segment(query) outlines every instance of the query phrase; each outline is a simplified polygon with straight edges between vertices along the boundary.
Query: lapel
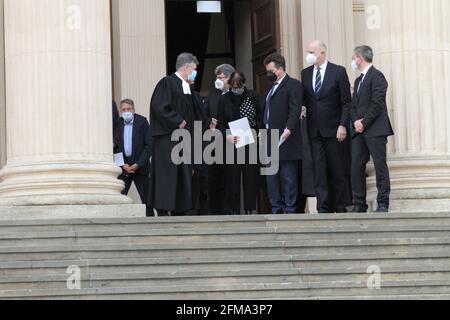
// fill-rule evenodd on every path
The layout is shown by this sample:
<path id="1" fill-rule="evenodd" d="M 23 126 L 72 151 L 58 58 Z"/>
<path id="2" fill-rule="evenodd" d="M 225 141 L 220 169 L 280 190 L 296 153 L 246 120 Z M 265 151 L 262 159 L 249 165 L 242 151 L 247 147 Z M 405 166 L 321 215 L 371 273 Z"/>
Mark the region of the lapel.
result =
<path id="1" fill-rule="evenodd" d="M 362 83 L 360 88 L 359 89 L 359 93 L 358 91 L 356 95 L 358 98 L 358 102 L 360 99 L 361 95 L 363 91 L 363 89 L 365 89 L 367 85 L 370 81 L 374 71 L 374 67 L 372 66 L 368 71 L 364 78 L 364 80 Z M 356 89 L 357 91 L 360 81 L 361 83 L 362 78 L 358 81 L 358 83 Z"/>
<path id="2" fill-rule="evenodd" d="M 366 87 L 367 82 L 368 83 L 372 76 L 374 71 L 374 67 L 372 66 L 368 71 L 361 86 L 359 93 L 363 92 L 361 90 L 365 87 Z"/>
<path id="3" fill-rule="evenodd" d="M 315 95 L 313 84 L 314 66 L 307 68 L 306 80 L 305 78 L 304 81 L 306 81 L 308 90 L 309 90 L 312 95 Z"/>
<path id="4" fill-rule="evenodd" d="M 287 73 L 285 77 L 282 81 L 274 93 L 271 98 L 271 100 L 281 91 L 286 84 L 290 78 L 288 74 Z"/>
<path id="5" fill-rule="evenodd" d="M 354 99 L 354 100 L 358 105 L 359 101 L 360 96 L 358 90 L 359 85 L 362 79 L 362 77 L 360 76 L 356 79 L 354 89 L 354 95 L 353 93 Z"/>
<path id="6" fill-rule="evenodd" d="M 136 154 L 137 150 L 137 135 L 139 131 L 138 128 L 138 118 L 136 114 L 133 125 L 132 140 L 132 154 L 133 156 Z"/>
<path id="7" fill-rule="evenodd" d="M 119 134 L 120 132 L 119 140 L 120 146 L 119 144 L 119 148 L 122 152 L 126 151 L 124 149 L 124 122 L 123 118 L 120 118 L 119 127 Z"/>

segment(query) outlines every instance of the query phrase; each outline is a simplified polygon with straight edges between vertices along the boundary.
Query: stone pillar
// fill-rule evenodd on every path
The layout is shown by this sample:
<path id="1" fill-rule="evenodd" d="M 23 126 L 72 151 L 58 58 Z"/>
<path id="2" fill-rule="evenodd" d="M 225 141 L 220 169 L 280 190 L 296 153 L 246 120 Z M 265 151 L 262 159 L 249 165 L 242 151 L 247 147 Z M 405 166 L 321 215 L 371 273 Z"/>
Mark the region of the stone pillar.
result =
<path id="1" fill-rule="evenodd" d="M 0 170 L 6 163 L 6 112 L 5 81 L 4 58 L 4 19 L 3 14 L 0 14 Z M 3 11 L 4 5 L 4 1 L 0 0 L 0 13 L 4 12 Z"/>
<path id="2" fill-rule="evenodd" d="M 112 0 L 113 10 L 113 28 L 115 97 L 118 103 L 121 99 L 130 98 L 135 101 L 137 112 L 148 118 L 151 98 L 156 84 L 167 74 L 166 65 L 165 0 Z"/>
<path id="3" fill-rule="evenodd" d="M 375 49 L 375 65 L 384 72 L 390 84 L 388 99 L 388 104 L 396 135 L 389 143 L 389 164 L 391 169 L 392 191 L 392 211 L 448 211 L 450 207 L 450 113 L 450 6 L 448 0 L 365 0 L 367 18 L 366 35 L 368 44 Z M 369 192 L 373 200 L 377 194 L 373 168 L 371 168 L 371 178 L 369 182 Z"/>
<path id="4" fill-rule="evenodd" d="M 7 112 L 7 164 L 0 173 L 0 205 L 24 206 L 69 205 L 113 205 L 131 203 L 131 199 L 120 194 L 124 184 L 116 179 L 121 171 L 113 164 L 112 149 L 112 123 L 111 102 L 112 98 L 109 0 L 5 0 L 5 49 Z"/>
<path id="5" fill-rule="evenodd" d="M 353 5 L 352 1 L 346 0 L 317 0 L 313 1 L 307 0 L 284 0 L 287 1 L 301 1 L 301 29 L 303 45 L 304 49 L 301 56 L 301 66 L 305 64 L 306 53 L 305 52 L 307 44 L 311 41 L 316 39 L 324 41 L 328 47 L 328 52 L 329 60 L 335 63 L 346 67 L 350 77 L 353 73 L 351 67 L 351 58 L 354 47 L 354 28 Z"/>

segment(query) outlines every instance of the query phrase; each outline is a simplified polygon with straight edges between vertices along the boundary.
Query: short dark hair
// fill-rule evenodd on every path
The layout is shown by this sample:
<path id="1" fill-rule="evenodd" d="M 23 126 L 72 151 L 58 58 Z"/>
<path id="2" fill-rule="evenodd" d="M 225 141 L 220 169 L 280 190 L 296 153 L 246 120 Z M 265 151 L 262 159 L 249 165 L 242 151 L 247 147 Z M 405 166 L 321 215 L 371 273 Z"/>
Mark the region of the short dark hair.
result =
<path id="1" fill-rule="evenodd" d="M 246 78 L 243 72 L 237 71 L 236 71 L 231 74 L 230 79 L 228 82 L 228 83 L 231 87 L 232 85 L 239 82 L 240 83 L 244 85 L 246 82 Z"/>
<path id="2" fill-rule="evenodd" d="M 120 106 L 122 107 L 123 104 L 127 104 L 133 106 L 131 107 L 135 108 L 135 104 L 133 100 L 129 99 L 125 99 L 121 101 Z"/>
<path id="3" fill-rule="evenodd" d="M 373 62 L 374 54 L 373 50 L 370 46 L 364 45 L 362 46 L 360 46 L 356 47 L 354 51 L 356 55 L 361 56 L 366 62 L 371 63 Z"/>
<path id="4" fill-rule="evenodd" d="M 266 66 L 273 62 L 277 68 L 281 68 L 284 70 L 286 70 L 286 62 L 285 58 L 281 55 L 276 53 L 272 54 L 271 54 L 265 58 L 264 63 L 265 67 Z"/>

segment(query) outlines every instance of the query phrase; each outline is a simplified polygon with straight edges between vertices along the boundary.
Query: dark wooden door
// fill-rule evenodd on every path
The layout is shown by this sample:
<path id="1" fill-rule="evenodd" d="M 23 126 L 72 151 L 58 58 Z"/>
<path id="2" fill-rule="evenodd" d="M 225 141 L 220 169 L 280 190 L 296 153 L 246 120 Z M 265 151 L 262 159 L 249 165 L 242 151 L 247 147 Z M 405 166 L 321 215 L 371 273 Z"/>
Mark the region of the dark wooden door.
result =
<path id="1" fill-rule="evenodd" d="M 254 87 L 261 97 L 261 101 L 263 101 L 271 85 L 266 77 L 266 71 L 263 61 L 270 53 L 280 52 L 280 40 L 279 11 L 278 0 L 252 0 L 252 40 L 254 79 Z M 266 177 L 260 176 L 260 186 L 258 195 L 258 211 L 262 214 L 271 214 L 271 207 L 268 200 Z"/>
<path id="2" fill-rule="evenodd" d="M 263 64 L 265 58 L 270 54 L 276 52 L 280 52 L 280 36 L 278 0 L 252 0 L 252 40 L 253 58 L 252 60 L 254 68 L 255 89 L 258 93 L 263 94 L 268 91 L 270 84 L 267 80 L 265 67 Z"/>

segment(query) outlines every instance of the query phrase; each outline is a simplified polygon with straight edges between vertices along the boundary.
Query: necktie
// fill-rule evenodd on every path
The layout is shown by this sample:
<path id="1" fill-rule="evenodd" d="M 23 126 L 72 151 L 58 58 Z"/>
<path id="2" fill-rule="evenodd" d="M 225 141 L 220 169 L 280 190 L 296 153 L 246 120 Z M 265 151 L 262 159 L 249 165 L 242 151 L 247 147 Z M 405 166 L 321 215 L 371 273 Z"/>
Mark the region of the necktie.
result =
<path id="1" fill-rule="evenodd" d="M 275 83 L 269 93 L 266 99 L 266 105 L 265 110 L 264 123 L 266 126 L 267 127 L 269 123 L 270 111 L 270 101 L 274 93 L 275 89 L 278 85 L 278 83 Z"/>
<path id="2" fill-rule="evenodd" d="M 357 93 L 359 96 L 360 89 L 362 85 L 364 78 L 365 75 L 363 74 L 361 74 L 360 79 L 359 85 L 358 86 Z"/>
<path id="3" fill-rule="evenodd" d="M 319 66 L 316 70 L 317 71 L 316 74 L 315 89 L 315 93 L 318 94 L 322 86 L 322 82 L 321 69 Z"/>

